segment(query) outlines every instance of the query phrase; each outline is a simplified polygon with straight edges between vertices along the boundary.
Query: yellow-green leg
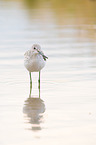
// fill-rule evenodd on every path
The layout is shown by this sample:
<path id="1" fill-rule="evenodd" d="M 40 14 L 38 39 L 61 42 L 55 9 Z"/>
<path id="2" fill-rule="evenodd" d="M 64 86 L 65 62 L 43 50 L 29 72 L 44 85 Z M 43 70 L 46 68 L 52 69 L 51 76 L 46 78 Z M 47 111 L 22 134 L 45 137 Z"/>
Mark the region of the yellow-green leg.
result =
<path id="1" fill-rule="evenodd" d="M 39 76 L 38 83 L 39 95 L 39 99 L 40 97 L 40 72 L 39 70 Z"/>
<path id="2" fill-rule="evenodd" d="M 29 72 L 30 78 L 30 96 L 31 98 L 32 86 L 32 81 L 31 72 Z"/>

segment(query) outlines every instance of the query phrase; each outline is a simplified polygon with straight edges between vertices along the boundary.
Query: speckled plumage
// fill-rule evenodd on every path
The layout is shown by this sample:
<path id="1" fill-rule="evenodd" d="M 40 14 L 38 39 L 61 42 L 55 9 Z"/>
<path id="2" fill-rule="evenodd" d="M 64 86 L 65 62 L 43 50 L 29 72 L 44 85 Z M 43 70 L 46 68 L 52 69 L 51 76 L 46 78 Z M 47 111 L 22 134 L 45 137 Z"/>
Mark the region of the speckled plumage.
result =
<path id="1" fill-rule="evenodd" d="M 24 64 L 26 68 L 29 72 L 37 72 L 41 70 L 45 65 L 46 59 L 47 58 L 41 50 L 41 49 L 40 45 L 36 44 L 34 44 L 31 49 L 27 51 L 24 55 L 25 56 L 24 63 Z"/>

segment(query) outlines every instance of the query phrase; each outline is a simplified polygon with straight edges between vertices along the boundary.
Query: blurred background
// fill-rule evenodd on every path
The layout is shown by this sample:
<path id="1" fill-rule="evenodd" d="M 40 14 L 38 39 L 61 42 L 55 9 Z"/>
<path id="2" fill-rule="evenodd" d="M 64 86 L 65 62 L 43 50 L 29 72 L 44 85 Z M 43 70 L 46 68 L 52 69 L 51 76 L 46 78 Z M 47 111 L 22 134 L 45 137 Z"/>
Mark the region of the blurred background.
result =
<path id="1" fill-rule="evenodd" d="M 71 145 L 96 145 L 96 0 L 22 0 L 0 0 L 0 137 L 0 145 L 23 145 L 30 144 L 38 145 L 36 144 L 49 145 L 50 142 L 54 145 L 62 144 Z M 27 71 L 24 67 L 24 54 L 34 43 L 38 43 L 41 45 L 42 49 L 49 59 L 47 61 L 46 66 L 41 73 L 41 87 L 40 94 L 41 98 L 39 100 L 38 79 L 38 73 L 32 73 L 33 83 L 32 97 L 29 98 L 30 87 L 29 80 L 29 75 Z"/>

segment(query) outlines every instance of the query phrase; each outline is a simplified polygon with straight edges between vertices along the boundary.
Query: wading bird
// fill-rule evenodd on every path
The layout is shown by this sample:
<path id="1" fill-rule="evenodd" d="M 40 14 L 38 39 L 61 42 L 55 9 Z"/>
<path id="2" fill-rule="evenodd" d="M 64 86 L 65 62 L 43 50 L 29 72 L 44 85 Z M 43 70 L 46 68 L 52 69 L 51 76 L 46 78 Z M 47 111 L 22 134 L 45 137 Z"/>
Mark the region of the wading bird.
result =
<path id="1" fill-rule="evenodd" d="M 48 57 L 43 54 L 45 53 L 43 53 L 39 44 L 33 44 L 32 48 L 29 50 L 25 52 L 24 57 L 25 57 L 24 61 L 24 65 L 29 72 L 30 78 L 30 94 L 31 96 L 32 84 L 32 79 L 31 72 L 39 72 L 39 76 L 38 83 L 39 83 L 38 87 L 40 91 L 40 73 L 41 69 L 45 66 L 46 59 L 48 59 Z"/>

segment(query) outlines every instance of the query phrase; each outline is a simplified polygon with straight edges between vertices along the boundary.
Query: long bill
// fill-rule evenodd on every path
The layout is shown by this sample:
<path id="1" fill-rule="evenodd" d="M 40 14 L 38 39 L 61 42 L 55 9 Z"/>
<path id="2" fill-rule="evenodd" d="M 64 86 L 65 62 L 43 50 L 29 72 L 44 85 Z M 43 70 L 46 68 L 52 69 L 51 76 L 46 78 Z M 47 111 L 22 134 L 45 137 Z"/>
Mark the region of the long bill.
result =
<path id="1" fill-rule="evenodd" d="M 48 59 L 48 57 L 44 55 L 42 51 L 37 50 L 39 54 L 41 54 L 42 55 L 44 60 Z"/>

